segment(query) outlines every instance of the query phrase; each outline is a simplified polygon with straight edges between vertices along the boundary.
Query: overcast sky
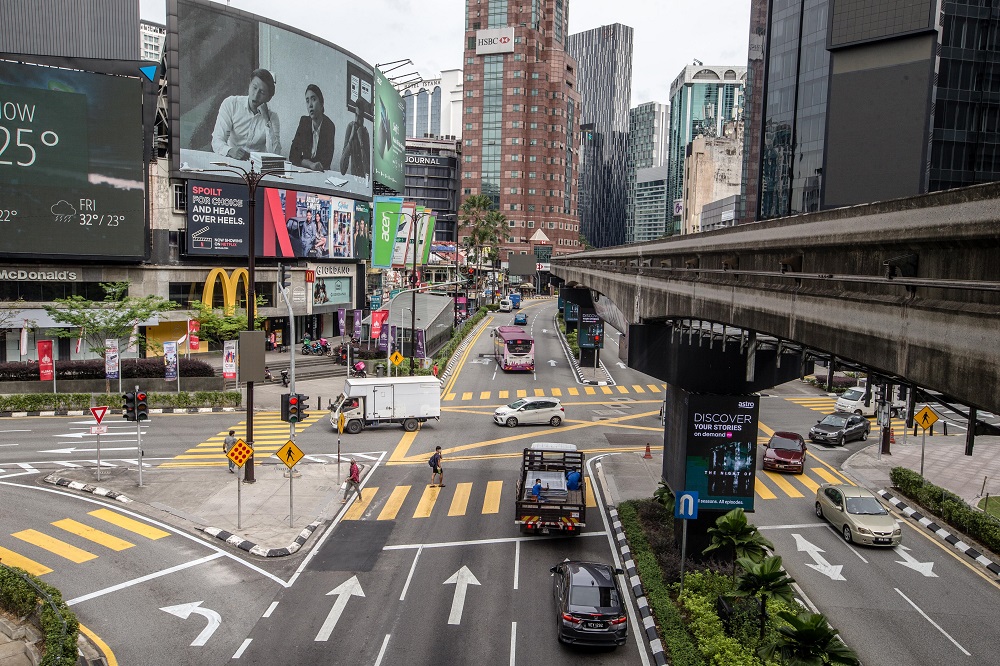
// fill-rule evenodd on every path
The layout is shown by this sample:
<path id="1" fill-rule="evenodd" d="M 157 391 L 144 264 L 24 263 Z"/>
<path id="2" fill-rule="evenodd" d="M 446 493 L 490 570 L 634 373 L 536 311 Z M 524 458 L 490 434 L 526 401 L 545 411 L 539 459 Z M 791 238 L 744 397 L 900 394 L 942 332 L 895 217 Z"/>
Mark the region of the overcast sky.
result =
<path id="1" fill-rule="evenodd" d="M 648 101 L 667 102 L 670 83 L 694 58 L 708 65 L 746 65 L 750 0 L 569 0 L 569 34 L 580 32 L 608 24 L 621 23 L 634 28 L 632 105 Z M 396 70 L 393 75 L 415 70 L 429 79 L 444 69 L 462 68 L 464 0 L 362 0 L 355 2 L 332 0 L 231 0 L 231 6 L 281 22 L 331 41 L 374 65 L 409 58 L 415 66 Z M 140 0 L 141 17 L 165 24 L 165 0 Z"/>

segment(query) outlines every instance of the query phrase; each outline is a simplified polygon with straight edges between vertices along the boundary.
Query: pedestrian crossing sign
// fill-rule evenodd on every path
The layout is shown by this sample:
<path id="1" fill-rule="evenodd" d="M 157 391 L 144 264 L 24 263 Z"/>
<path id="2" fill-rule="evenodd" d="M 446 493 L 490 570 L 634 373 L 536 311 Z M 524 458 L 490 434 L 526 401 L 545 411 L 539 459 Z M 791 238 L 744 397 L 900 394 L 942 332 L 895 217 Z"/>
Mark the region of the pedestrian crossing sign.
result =
<path id="1" fill-rule="evenodd" d="M 914 417 L 915 422 L 925 430 L 930 429 L 939 418 L 935 412 L 928 406 L 924 406 Z"/>
<path id="2" fill-rule="evenodd" d="M 304 455 L 302 451 L 298 448 L 292 440 L 288 440 L 278 451 L 276 454 L 281 461 L 290 469 L 296 465 L 301 460 Z"/>
<path id="3" fill-rule="evenodd" d="M 400 365 L 405 358 L 399 351 L 395 351 L 390 357 L 391 362 L 396 366 Z"/>
<path id="4" fill-rule="evenodd" d="M 253 454 L 253 450 L 243 439 L 238 439 L 231 449 L 230 449 L 226 456 L 236 465 L 241 468 L 243 467 L 246 462 Z"/>

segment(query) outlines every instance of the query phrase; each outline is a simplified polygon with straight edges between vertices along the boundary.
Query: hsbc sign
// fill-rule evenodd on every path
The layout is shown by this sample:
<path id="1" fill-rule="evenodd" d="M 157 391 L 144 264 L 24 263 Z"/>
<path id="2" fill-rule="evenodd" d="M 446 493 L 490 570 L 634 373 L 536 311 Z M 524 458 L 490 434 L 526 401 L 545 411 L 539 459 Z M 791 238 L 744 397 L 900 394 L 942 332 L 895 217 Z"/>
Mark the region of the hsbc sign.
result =
<path id="1" fill-rule="evenodd" d="M 506 28 L 477 30 L 476 35 L 476 55 L 507 53 L 512 53 L 514 50 L 514 27 L 508 27 Z"/>

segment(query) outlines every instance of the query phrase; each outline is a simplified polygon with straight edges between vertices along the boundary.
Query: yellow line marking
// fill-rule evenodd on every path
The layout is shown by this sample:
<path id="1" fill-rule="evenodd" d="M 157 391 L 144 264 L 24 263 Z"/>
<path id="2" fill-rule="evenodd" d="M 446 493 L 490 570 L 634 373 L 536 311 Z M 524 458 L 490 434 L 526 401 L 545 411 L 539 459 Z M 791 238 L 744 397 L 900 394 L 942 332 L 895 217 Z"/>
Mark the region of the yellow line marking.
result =
<path id="1" fill-rule="evenodd" d="M 647 384 L 647 386 L 650 390 L 651 392 L 656 393 L 662 392 L 662 389 L 656 385 L 651 384 Z"/>
<path id="2" fill-rule="evenodd" d="M 356 499 L 344 516 L 344 520 L 358 520 L 363 516 L 369 505 L 374 498 L 379 488 L 377 487 L 367 487 L 361 489 L 361 495 L 360 499 Z"/>
<path id="3" fill-rule="evenodd" d="M 124 516 L 108 509 L 99 509 L 88 513 L 93 517 L 103 520 L 126 530 L 153 540 L 157 540 L 161 538 L 169 536 L 168 532 L 159 529 L 141 522 Z"/>
<path id="4" fill-rule="evenodd" d="M 620 394 L 627 394 L 630 392 L 629 391 L 628 387 L 621 385 L 617 385 L 616 387 Z"/>
<path id="5" fill-rule="evenodd" d="M 88 628 L 82 624 L 78 624 L 79 630 L 87 636 L 98 648 L 103 654 L 107 663 L 107 666 L 118 666 L 117 660 L 110 648 L 101 638 Z"/>
<path id="6" fill-rule="evenodd" d="M 65 519 L 51 523 L 51 524 L 59 528 L 113 550 L 118 551 L 133 547 L 134 544 L 94 528 L 71 519 Z"/>
<path id="7" fill-rule="evenodd" d="M 490 399 L 491 391 L 482 391 L 480 394 L 479 399 L 482 400 L 486 400 Z"/>
<path id="8" fill-rule="evenodd" d="M 425 518 L 429 517 L 432 511 L 441 490 L 439 487 L 427 485 L 425 488 L 412 518 Z"/>
<path id="9" fill-rule="evenodd" d="M 443 399 L 443 400 L 448 401 L 452 401 L 455 399 L 456 395 L 455 393 L 447 393 Z"/>
<path id="10" fill-rule="evenodd" d="M 404 433 L 396 447 L 390 456 L 389 461 L 404 460 L 407 458 L 407 454 L 415 439 L 419 432 L 419 430 L 417 431 Z"/>
<path id="11" fill-rule="evenodd" d="M 819 487 L 819 484 L 815 482 L 804 472 L 802 474 L 796 476 L 797 480 L 809 489 L 812 494 L 816 493 Z"/>
<path id="12" fill-rule="evenodd" d="M 613 392 L 611 388 L 607 386 L 601 386 L 600 388 L 603 394 L 609 395 L 613 393 Z"/>
<path id="13" fill-rule="evenodd" d="M 587 386 L 589 387 L 584 387 L 584 391 L 586 395 L 595 395 L 596 393 L 595 389 L 592 387 Z"/>
<path id="14" fill-rule="evenodd" d="M 569 388 L 568 389 L 569 395 L 573 396 L 577 396 L 579 395 L 579 391 L 577 388 L 571 387 Z"/>
<path id="15" fill-rule="evenodd" d="M 841 480 L 828 472 L 824 469 L 820 467 L 811 467 L 810 471 L 818 475 L 823 478 L 825 482 L 836 484 L 840 484 Z"/>
<path id="16" fill-rule="evenodd" d="M 463 392 L 461 398 L 461 400 L 471 400 L 474 393 L 470 392 Z"/>
<path id="17" fill-rule="evenodd" d="M 503 481 L 488 481 L 482 512 L 484 514 L 497 514 L 499 511 Z"/>
<path id="18" fill-rule="evenodd" d="M 465 515 L 473 484 L 469 482 L 458 483 L 448 514 L 450 516 L 460 516 Z"/>
<path id="19" fill-rule="evenodd" d="M 383 508 L 379 514 L 377 520 L 394 520 L 396 517 L 406 497 L 412 486 L 407 485 L 405 486 L 399 486 L 395 487 Z"/>
<path id="20" fill-rule="evenodd" d="M 534 389 L 534 396 L 537 397 L 544 397 L 545 393 L 544 389 L 536 389 L 538 388 Z"/>
<path id="21" fill-rule="evenodd" d="M 765 500 L 769 500 L 776 499 L 776 495 L 763 483 L 759 475 L 756 477 L 755 489 L 755 493 Z"/>
<path id="22" fill-rule="evenodd" d="M 774 435 L 774 430 L 773 430 L 761 422 L 758 422 L 758 429 L 764 433 L 766 437 L 770 437 Z"/>
<path id="23" fill-rule="evenodd" d="M 780 475 L 776 473 L 768 471 L 762 472 L 789 497 L 805 497 L 797 490 L 785 479 Z"/>
<path id="24" fill-rule="evenodd" d="M 552 388 L 551 391 L 553 397 L 561 397 L 562 393 L 561 389 L 557 388 Z"/>
<path id="25" fill-rule="evenodd" d="M 35 576 L 40 576 L 52 572 L 53 570 L 43 565 L 6 548 L 0 547 L 0 560 L 6 565 L 22 569 Z"/>
<path id="26" fill-rule="evenodd" d="M 479 331 L 470 339 L 468 344 L 458 363 L 456 365 L 455 370 L 447 384 L 444 388 L 444 393 L 451 393 L 453 390 L 461 371 L 464 367 L 465 363 L 479 337 L 487 330 L 492 328 L 493 316 L 488 316 L 481 322 Z"/>
<path id="27" fill-rule="evenodd" d="M 825 467 L 842 480 L 835 481 L 835 483 L 844 483 L 855 487 L 856 484 L 833 467 L 821 459 L 813 455 L 811 458 L 814 462 L 817 462 Z"/>
<path id="28" fill-rule="evenodd" d="M 597 503 L 595 495 L 593 489 L 593 484 L 588 481 L 589 480 L 584 480 L 585 488 L 585 501 L 588 508 L 596 507 Z"/>
<path id="29" fill-rule="evenodd" d="M 97 555 L 76 547 L 68 543 L 32 529 L 28 529 L 10 535 L 78 564 L 97 558 Z"/>
<path id="30" fill-rule="evenodd" d="M 498 396 L 498 398 L 504 400 L 509 398 L 509 391 L 507 390 L 500 390 Z"/>
<path id="31" fill-rule="evenodd" d="M 632 385 L 632 389 L 637 393 L 644 393 L 646 392 L 644 388 L 640 385 Z"/>
<path id="32" fill-rule="evenodd" d="M 515 395 L 519 398 L 527 397 L 527 391 L 525 390 L 517 390 Z"/>

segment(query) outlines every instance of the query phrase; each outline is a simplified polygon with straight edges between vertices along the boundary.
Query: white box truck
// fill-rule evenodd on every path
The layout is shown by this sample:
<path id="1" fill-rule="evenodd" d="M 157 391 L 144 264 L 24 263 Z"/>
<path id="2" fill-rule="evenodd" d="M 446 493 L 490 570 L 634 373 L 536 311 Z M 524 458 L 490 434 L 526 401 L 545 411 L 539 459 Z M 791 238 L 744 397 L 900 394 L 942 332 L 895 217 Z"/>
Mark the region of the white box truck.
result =
<path id="1" fill-rule="evenodd" d="M 356 435 L 366 427 L 389 423 L 400 423 L 407 432 L 415 431 L 420 423 L 440 418 L 440 381 L 434 377 L 418 376 L 405 376 L 388 378 L 348 378 L 345 382 L 344 392 L 337 397 L 330 415 L 331 426 L 336 430 L 340 414 L 344 417 L 344 430 Z"/>

